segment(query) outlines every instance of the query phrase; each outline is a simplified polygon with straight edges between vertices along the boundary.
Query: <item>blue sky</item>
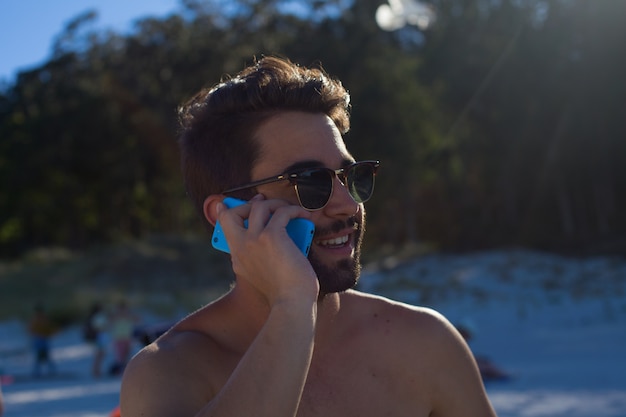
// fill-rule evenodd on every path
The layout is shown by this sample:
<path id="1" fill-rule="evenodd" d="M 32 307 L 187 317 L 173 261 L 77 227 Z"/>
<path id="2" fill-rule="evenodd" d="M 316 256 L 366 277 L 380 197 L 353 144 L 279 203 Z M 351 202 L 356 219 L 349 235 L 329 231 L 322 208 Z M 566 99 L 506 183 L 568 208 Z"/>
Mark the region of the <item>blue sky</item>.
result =
<path id="1" fill-rule="evenodd" d="M 41 64 L 48 58 L 54 38 L 63 30 L 67 22 L 86 10 L 95 9 L 98 13 L 97 27 L 109 27 L 121 31 L 129 30 L 136 19 L 147 16 L 165 16 L 178 8 L 178 0 L 0 0 L 0 80 L 13 81 L 18 70 L 25 69 Z"/>

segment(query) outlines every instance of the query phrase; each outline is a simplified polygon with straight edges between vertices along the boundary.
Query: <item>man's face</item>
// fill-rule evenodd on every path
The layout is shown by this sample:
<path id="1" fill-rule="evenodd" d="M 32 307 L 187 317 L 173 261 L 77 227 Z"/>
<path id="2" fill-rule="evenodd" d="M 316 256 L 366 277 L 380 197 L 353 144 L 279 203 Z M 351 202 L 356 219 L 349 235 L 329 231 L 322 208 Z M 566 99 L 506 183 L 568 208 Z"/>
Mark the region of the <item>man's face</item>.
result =
<path id="1" fill-rule="evenodd" d="M 334 169 L 338 169 L 354 161 L 348 152 L 341 136 L 331 119 L 324 115 L 299 112 L 286 112 L 274 117 L 262 125 L 257 132 L 256 137 L 260 145 L 260 158 L 251 171 L 252 181 L 280 174 L 298 168 L 324 167 Z M 360 251 L 365 222 L 363 205 L 355 202 L 339 180 L 335 177 L 333 192 L 326 206 L 322 209 L 313 212 L 312 219 L 316 227 L 315 235 L 308 258 L 318 276 L 321 294 L 348 290 L 356 284 L 360 271 Z M 293 204 L 299 203 L 293 186 L 286 181 L 259 186 L 257 190 L 269 199 L 274 198 L 286 200 Z"/>

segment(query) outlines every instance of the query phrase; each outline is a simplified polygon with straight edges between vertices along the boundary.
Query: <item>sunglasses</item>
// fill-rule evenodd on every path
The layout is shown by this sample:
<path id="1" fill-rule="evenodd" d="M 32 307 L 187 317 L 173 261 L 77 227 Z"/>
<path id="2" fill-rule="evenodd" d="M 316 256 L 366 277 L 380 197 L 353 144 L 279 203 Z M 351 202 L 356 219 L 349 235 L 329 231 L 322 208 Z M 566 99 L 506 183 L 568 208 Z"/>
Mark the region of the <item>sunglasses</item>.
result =
<path id="1" fill-rule="evenodd" d="M 310 211 L 319 210 L 326 206 L 332 194 L 336 176 L 348 191 L 353 200 L 358 203 L 363 203 L 370 199 L 373 192 L 376 172 L 380 164 L 379 161 L 359 161 L 351 164 L 343 168 L 335 170 L 323 167 L 317 168 L 312 168 L 290 173 L 285 173 L 226 190 L 221 194 L 227 194 L 271 183 L 282 181 L 288 181 L 294 186 L 299 203 L 303 208 Z"/>

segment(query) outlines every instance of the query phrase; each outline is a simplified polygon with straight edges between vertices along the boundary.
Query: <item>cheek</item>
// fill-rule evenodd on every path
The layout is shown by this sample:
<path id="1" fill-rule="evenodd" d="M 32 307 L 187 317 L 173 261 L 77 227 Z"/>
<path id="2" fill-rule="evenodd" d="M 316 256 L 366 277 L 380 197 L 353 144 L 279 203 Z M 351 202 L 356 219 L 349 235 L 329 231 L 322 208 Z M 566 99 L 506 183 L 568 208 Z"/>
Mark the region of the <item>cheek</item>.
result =
<path id="1" fill-rule="evenodd" d="M 299 205 L 298 199 L 294 187 L 286 181 L 282 183 L 267 184 L 256 188 L 257 192 L 263 195 L 267 199 L 279 199 L 287 201 L 295 205 Z"/>

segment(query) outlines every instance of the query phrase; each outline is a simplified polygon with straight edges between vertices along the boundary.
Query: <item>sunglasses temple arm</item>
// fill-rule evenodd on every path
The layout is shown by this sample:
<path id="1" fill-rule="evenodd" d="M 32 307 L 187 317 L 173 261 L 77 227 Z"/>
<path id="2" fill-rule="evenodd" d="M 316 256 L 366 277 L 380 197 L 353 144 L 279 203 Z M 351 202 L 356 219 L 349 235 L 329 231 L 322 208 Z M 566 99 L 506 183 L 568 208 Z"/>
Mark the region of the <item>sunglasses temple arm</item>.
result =
<path id="1" fill-rule="evenodd" d="M 222 192 L 221 194 L 227 194 L 248 189 L 267 184 L 271 183 L 286 180 L 290 178 L 284 175 L 280 175 L 280 176 L 268 178 L 261 180 L 256 181 L 245 185 L 228 189 Z"/>

